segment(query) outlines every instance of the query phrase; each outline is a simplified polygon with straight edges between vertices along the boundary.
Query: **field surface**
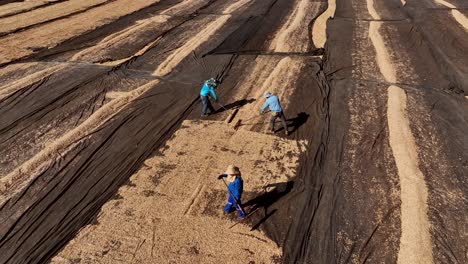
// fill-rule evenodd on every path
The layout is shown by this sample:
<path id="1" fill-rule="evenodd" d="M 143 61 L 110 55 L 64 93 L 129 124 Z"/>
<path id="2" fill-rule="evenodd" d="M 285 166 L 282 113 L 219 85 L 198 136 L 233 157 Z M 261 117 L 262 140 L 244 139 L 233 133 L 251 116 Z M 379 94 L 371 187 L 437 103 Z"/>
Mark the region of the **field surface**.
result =
<path id="1" fill-rule="evenodd" d="M 468 2 L 463 0 L 79 0 L 0 1 L 0 263 L 396 263 L 468 263 Z M 224 183 L 216 178 L 232 163 L 240 167 L 244 181 L 243 203 L 247 212 L 255 212 L 237 226 L 237 213 L 222 214 L 227 195 Z M 278 121 L 275 134 L 269 130 L 270 113 L 260 114 L 265 90 L 280 96 L 291 134 L 287 136 Z M 221 80 L 216 114 L 201 118 L 200 87 L 211 76 Z"/>

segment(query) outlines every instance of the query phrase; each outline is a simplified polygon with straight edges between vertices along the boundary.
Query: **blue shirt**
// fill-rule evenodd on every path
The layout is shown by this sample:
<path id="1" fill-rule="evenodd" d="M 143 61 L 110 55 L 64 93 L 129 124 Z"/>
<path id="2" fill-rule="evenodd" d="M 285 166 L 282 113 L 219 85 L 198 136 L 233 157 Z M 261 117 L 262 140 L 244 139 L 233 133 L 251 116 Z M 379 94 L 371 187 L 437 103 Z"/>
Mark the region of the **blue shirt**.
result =
<path id="1" fill-rule="evenodd" d="M 239 176 L 237 176 L 235 180 L 232 182 L 230 182 L 228 186 L 229 192 L 230 195 L 234 196 L 235 199 L 239 201 L 241 200 L 241 198 L 243 191 L 243 181 L 241 177 Z M 227 177 L 229 175 L 225 174 L 224 173 L 223 177 Z"/>
<path id="2" fill-rule="evenodd" d="M 268 106 L 271 112 L 278 112 L 278 113 L 283 111 L 282 106 L 281 108 L 280 102 L 278 97 L 274 95 L 273 95 L 266 99 L 266 101 L 262 108 L 262 112 L 264 112 Z"/>
<path id="3" fill-rule="evenodd" d="M 213 86 L 208 85 L 208 81 L 206 81 L 203 86 L 200 92 L 200 95 L 203 96 L 207 96 L 211 95 L 216 102 L 218 99 L 218 97 L 215 90 L 215 87 Z"/>

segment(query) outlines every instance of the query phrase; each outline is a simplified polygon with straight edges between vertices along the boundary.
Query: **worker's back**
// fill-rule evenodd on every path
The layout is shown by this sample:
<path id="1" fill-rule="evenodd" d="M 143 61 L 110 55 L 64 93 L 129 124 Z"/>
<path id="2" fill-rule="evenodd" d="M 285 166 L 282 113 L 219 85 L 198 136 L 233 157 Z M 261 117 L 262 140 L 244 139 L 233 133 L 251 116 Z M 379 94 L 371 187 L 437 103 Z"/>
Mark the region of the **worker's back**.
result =
<path id="1" fill-rule="evenodd" d="M 281 112 L 283 111 L 278 97 L 275 95 L 271 95 L 271 96 L 267 98 L 262 110 L 263 110 L 267 107 L 269 108 L 271 112 Z"/>
<path id="2" fill-rule="evenodd" d="M 209 96 L 210 92 L 211 88 L 212 89 L 208 84 L 209 83 L 205 82 L 201 89 L 200 94 L 200 95 L 205 96 Z"/>
<path id="3" fill-rule="evenodd" d="M 215 88 L 217 86 L 213 86 L 209 81 L 206 81 L 202 87 L 201 92 L 200 90 L 200 95 L 203 96 L 212 96 L 215 101 L 216 99 L 217 101 L 218 97 L 216 93 Z"/>

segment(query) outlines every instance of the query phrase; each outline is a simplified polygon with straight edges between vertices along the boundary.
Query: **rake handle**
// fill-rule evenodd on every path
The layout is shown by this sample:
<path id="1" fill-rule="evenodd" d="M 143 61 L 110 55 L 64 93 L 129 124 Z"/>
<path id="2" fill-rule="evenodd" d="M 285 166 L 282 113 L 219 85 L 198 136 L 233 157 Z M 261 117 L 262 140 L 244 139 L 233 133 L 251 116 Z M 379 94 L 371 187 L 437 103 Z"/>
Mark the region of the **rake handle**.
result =
<path id="1" fill-rule="evenodd" d="M 227 184 L 224 179 L 225 178 L 222 178 L 223 182 L 227 188 L 227 189 L 229 193 L 233 198 L 238 208 L 245 214 L 245 212 L 240 205 L 240 203 L 238 201 L 231 192 L 228 185 Z"/>

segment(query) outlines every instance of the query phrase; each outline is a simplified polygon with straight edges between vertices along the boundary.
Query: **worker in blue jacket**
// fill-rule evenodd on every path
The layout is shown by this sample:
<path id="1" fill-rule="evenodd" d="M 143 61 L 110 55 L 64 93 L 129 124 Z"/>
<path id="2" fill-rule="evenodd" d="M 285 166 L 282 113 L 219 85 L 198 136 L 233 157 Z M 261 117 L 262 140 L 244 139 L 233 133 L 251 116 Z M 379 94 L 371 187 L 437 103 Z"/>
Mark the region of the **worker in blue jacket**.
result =
<path id="1" fill-rule="evenodd" d="M 210 95 L 216 102 L 218 99 L 218 95 L 216 94 L 216 90 L 215 90 L 218 85 L 218 81 L 213 78 L 212 78 L 206 81 L 205 81 L 205 82 L 200 92 L 200 96 L 202 101 L 203 106 L 202 111 L 202 116 L 207 116 L 215 112 L 215 110 L 210 101 Z M 206 112 L 210 109 L 210 113 Z"/>
<path id="2" fill-rule="evenodd" d="M 233 165 L 229 165 L 225 173 L 218 176 L 218 180 L 219 179 L 227 178 L 228 183 L 228 193 L 229 195 L 227 203 L 223 210 L 227 213 L 230 213 L 233 206 L 238 212 L 240 218 L 244 218 L 246 216 L 244 210 L 243 212 L 241 200 L 243 191 L 243 180 L 242 180 L 239 168 Z"/>
<path id="3" fill-rule="evenodd" d="M 263 96 L 267 99 L 266 100 L 261 110 L 261 114 L 265 113 L 266 108 L 270 108 L 269 109 L 272 114 L 272 116 L 270 120 L 270 128 L 273 133 L 275 133 L 275 123 L 277 118 L 280 118 L 282 124 L 284 128 L 286 135 L 289 135 L 289 133 L 286 122 L 286 119 L 282 108 L 278 97 L 276 95 L 272 95 L 270 92 L 266 91 Z"/>

